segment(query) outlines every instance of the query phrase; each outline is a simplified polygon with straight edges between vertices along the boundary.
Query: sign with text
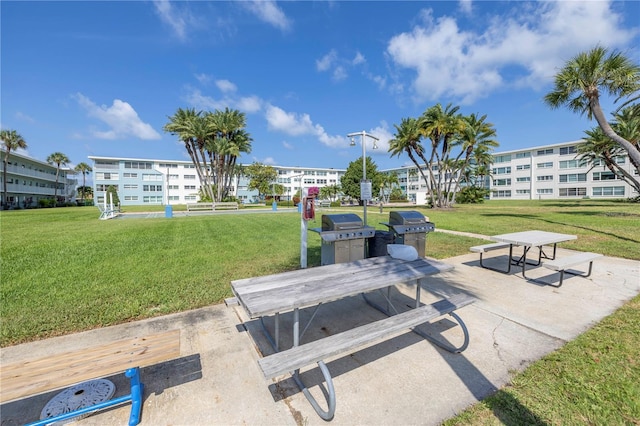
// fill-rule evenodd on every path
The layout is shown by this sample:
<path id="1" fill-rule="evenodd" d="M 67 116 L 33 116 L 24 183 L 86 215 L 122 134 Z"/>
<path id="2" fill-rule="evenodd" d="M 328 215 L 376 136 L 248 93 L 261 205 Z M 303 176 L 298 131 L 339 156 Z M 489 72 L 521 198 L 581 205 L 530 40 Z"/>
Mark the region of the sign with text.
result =
<path id="1" fill-rule="evenodd" d="M 361 200 L 371 200 L 372 198 L 372 185 L 370 181 L 364 181 L 366 182 L 361 182 Z"/>

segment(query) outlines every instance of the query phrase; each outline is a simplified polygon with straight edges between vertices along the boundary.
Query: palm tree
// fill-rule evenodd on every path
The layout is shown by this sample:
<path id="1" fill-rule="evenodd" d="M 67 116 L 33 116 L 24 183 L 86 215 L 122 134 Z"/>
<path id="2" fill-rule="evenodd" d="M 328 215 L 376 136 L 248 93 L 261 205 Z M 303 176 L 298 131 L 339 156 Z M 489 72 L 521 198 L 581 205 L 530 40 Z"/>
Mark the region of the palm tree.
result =
<path id="1" fill-rule="evenodd" d="M 68 157 L 64 154 L 60 152 L 55 152 L 47 157 L 47 163 L 52 164 L 50 165 L 56 164 L 56 182 L 54 190 L 54 196 L 55 204 L 57 204 L 57 194 L 59 178 L 59 174 L 61 166 L 66 166 L 70 161 Z"/>
<path id="2" fill-rule="evenodd" d="M 459 164 L 457 161 L 449 161 L 453 146 L 455 146 L 460 134 L 464 131 L 466 124 L 462 116 L 458 114 L 459 106 L 453 106 L 449 104 L 443 109 L 442 104 L 438 104 L 425 110 L 420 120 L 422 135 L 431 140 L 431 153 L 429 161 L 424 161 L 429 167 L 430 182 L 432 189 L 432 195 L 431 200 L 433 206 L 442 207 L 450 207 L 443 186 L 443 180 L 449 175 L 449 179 L 455 179 L 454 171 L 450 169 L 450 166 Z M 434 162 L 434 158 L 436 161 L 435 166 L 437 166 L 438 174 L 437 181 L 433 172 Z M 434 191 L 438 197 L 433 195 Z"/>
<path id="3" fill-rule="evenodd" d="M 421 175 L 425 182 L 431 182 L 425 175 L 423 169 L 417 159 L 422 160 L 423 164 L 429 164 L 424 157 L 424 148 L 421 142 L 422 132 L 419 120 L 414 118 L 403 118 L 400 125 L 394 125 L 396 132 L 393 138 L 389 142 L 389 147 L 388 152 L 393 156 L 399 156 L 404 153 L 408 155 L 410 159 L 416 166 L 417 170 Z M 434 202 L 432 193 L 432 203 Z"/>
<path id="4" fill-rule="evenodd" d="M 211 167 L 207 163 L 207 158 L 204 153 L 204 146 L 209 132 L 207 121 L 203 116 L 202 112 L 194 109 L 186 109 L 178 108 L 175 114 L 169 118 L 169 122 L 163 127 L 164 131 L 176 136 L 183 142 L 190 158 L 193 163 L 200 182 L 201 189 L 206 193 L 211 200 L 214 200 L 213 192 L 211 187 L 212 183 L 210 176 Z"/>
<path id="5" fill-rule="evenodd" d="M 232 183 L 234 167 L 241 153 L 251 153 L 251 136 L 245 131 L 246 123 L 246 118 L 245 114 L 237 110 L 232 110 L 226 107 L 224 111 L 217 110 L 213 113 L 209 113 L 206 117 L 211 130 L 211 139 L 208 140 L 206 150 L 210 157 L 214 170 L 214 177 L 217 188 L 217 195 L 218 199 L 222 199 L 227 196 Z"/>
<path id="6" fill-rule="evenodd" d="M 9 159 L 11 151 L 14 151 L 18 149 L 27 149 L 27 144 L 23 137 L 14 130 L 4 130 L 0 130 L 0 139 L 2 142 L 5 152 L 4 161 L 3 180 L 4 184 L 2 205 L 6 208 L 7 204 L 7 171 Z"/>
<path id="7" fill-rule="evenodd" d="M 86 175 L 91 172 L 92 172 L 92 168 L 87 164 L 83 162 L 80 162 L 74 169 L 77 173 L 82 173 L 83 179 L 82 191 L 82 195 L 81 199 L 83 204 L 84 204 L 85 193 L 86 181 Z"/>
<path id="8" fill-rule="evenodd" d="M 601 92 L 617 97 L 616 101 L 635 94 L 640 90 L 640 67 L 618 51 L 609 52 L 606 48 L 598 46 L 590 51 L 580 53 L 566 63 L 564 67 L 556 74 L 554 90 L 545 96 L 545 102 L 554 109 L 565 105 L 572 111 L 582 114 L 586 113 L 589 119 L 595 118 L 605 135 L 625 149 L 640 174 L 640 150 L 629 141 L 616 133 L 606 119 L 599 102 Z"/>
<path id="9" fill-rule="evenodd" d="M 481 154 L 485 155 L 499 145 L 495 139 L 496 131 L 492 123 L 486 122 L 486 115 L 479 117 L 475 114 L 464 117 L 465 127 L 460 136 L 458 143 L 462 149 L 456 158 L 459 162 L 459 168 L 455 174 L 464 173 L 468 169 L 473 158 Z M 451 201 L 460 188 L 460 179 L 451 178 L 447 191 Z M 455 181 L 455 186 L 452 192 L 451 187 Z"/>

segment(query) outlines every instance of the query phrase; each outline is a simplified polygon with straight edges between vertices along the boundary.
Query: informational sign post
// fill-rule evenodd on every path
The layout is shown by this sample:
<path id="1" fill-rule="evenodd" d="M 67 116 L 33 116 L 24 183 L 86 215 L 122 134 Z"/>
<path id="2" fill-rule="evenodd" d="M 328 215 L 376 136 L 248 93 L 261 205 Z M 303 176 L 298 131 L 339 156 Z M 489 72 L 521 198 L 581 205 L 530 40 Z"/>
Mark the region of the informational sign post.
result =
<path id="1" fill-rule="evenodd" d="M 360 183 L 361 187 L 361 200 L 367 200 L 367 201 L 372 199 L 372 183 L 369 181 L 364 181 Z"/>

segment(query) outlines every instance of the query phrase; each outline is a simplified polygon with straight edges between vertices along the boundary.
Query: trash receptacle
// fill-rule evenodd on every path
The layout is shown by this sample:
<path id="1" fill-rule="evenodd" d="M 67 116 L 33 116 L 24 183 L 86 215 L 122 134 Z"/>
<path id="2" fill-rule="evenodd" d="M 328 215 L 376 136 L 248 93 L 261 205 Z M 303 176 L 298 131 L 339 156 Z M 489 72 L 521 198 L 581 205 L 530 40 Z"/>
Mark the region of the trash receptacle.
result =
<path id="1" fill-rule="evenodd" d="M 172 207 L 171 205 L 167 205 L 166 207 L 165 205 L 165 218 L 172 218 Z"/>
<path id="2" fill-rule="evenodd" d="M 387 245 L 393 244 L 394 240 L 394 236 L 393 232 L 376 230 L 374 236 L 368 239 L 368 257 L 372 257 L 387 256 Z"/>

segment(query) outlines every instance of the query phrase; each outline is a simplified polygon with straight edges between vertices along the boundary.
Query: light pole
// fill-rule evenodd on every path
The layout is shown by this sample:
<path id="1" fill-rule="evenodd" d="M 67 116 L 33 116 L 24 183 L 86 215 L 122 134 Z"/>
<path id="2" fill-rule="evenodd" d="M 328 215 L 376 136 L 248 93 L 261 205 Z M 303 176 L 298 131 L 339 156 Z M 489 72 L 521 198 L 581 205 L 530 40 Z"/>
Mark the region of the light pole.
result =
<path id="1" fill-rule="evenodd" d="M 371 196 L 371 186 L 368 186 L 367 194 L 363 193 L 367 183 L 366 174 L 366 150 L 365 137 L 369 137 L 373 139 L 373 149 L 377 149 L 376 143 L 379 139 L 372 135 L 367 133 L 363 130 L 362 132 L 351 133 L 347 135 L 350 139 L 350 146 L 356 146 L 355 136 L 359 135 L 361 136 L 362 154 L 362 160 L 363 164 L 362 168 L 363 176 L 361 184 L 361 199 L 363 202 L 363 216 L 364 226 L 367 226 L 367 203 Z"/>

